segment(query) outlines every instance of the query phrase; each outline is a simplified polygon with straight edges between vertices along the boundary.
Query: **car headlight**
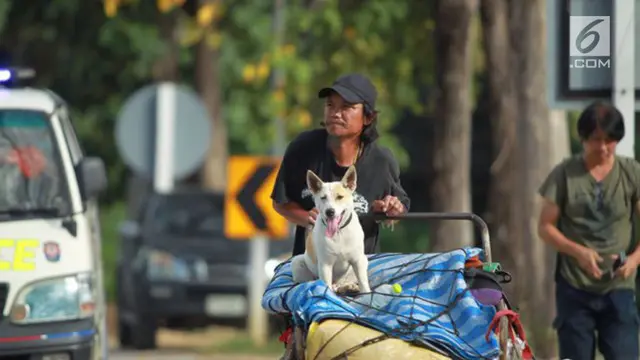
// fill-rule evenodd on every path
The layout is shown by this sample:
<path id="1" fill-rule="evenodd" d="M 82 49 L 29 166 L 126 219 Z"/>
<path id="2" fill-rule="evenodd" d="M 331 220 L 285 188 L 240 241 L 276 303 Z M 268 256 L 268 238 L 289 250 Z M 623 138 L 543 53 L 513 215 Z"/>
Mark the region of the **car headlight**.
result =
<path id="1" fill-rule="evenodd" d="M 147 277 L 152 280 L 162 280 L 185 281 L 189 281 L 191 278 L 191 271 L 190 264 L 185 260 L 177 257 L 165 251 L 151 249 L 147 251 L 146 258 L 146 269 Z"/>
<path id="2" fill-rule="evenodd" d="M 95 308 L 95 298 L 92 279 L 90 274 L 77 274 L 79 275 L 48 279 L 30 284 L 21 289 L 11 309 L 10 317 L 12 322 L 21 324 L 59 321 L 79 319 L 93 316 Z"/>

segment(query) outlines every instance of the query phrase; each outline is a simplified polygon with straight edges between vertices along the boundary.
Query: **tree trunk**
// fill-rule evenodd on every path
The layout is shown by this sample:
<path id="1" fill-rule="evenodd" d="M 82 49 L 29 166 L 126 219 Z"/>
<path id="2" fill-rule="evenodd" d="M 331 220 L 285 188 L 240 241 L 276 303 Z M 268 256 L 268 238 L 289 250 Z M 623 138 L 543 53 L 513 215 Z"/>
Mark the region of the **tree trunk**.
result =
<path id="1" fill-rule="evenodd" d="M 202 172 L 202 186 L 214 191 L 223 192 L 226 187 L 226 179 L 228 150 L 227 127 L 222 115 L 222 103 L 220 85 L 219 60 L 219 50 L 210 44 L 205 37 L 197 44 L 196 57 L 196 87 L 204 102 L 211 117 L 212 125 L 211 142 Z M 220 0 L 200 0 L 198 4 L 200 6 L 217 2 Z M 209 32 L 214 25 L 209 25 Z"/>
<path id="2" fill-rule="evenodd" d="M 516 216 L 518 209 L 517 198 L 514 194 L 516 173 L 515 172 L 516 122 L 516 103 L 510 54 L 509 17 L 509 6 L 507 0 L 481 0 L 480 10 L 483 33 L 483 43 L 486 60 L 488 102 L 488 116 L 491 120 L 494 158 L 491 167 L 491 180 L 488 211 L 486 218 L 490 226 L 495 260 L 501 263 L 505 269 L 517 279 L 526 274 L 523 264 L 523 252 L 522 232 Z M 519 292 L 516 285 L 524 283 L 516 281 L 504 287 L 510 298 Z"/>
<path id="3" fill-rule="evenodd" d="M 158 13 L 157 24 L 159 28 L 160 37 L 166 45 L 166 52 L 155 63 L 152 71 L 153 77 L 156 81 L 169 81 L 174 82 L 178 80 L 178 65 L 179 45 L 175 37 L 176 17 L 176 12 L 170 12 L 166 14 Z"/>
<path id="4" fill-rule="evenodd" d="M 437 0 L 437 7 L 435 36 L 437 63 L 436 75 L 439 89 L 436 108 L 436 119 L 434 128 L 433 165 L 435 174 L 431 191 L 433 211 L 442 212 L 471 212 L 470 176 L 471 118 L 471 75 L 472 71 L 471 30 L 471 20 L 477 8 L 477 0 Z M 444 251 L 473 244 L 472 225 L 461 221 L 432 222 L 430 239 L 432 251 Z"/>
<path id="5" fill-rule="evenodd" d="M 546 57 L 544 0 L 511 1 L 510 35 L 511 34 L 513 74 L 516 84 L 518 118 L 516 118 L 518 139 L 517 156 L 518 183 L 519 191 L 514 192 L 518 197 L 521 211 L 519 215 L 523 231 L 525 248 L 524 253 L 528 276 L 518 280 L 527 282 L 527 292 L 520 293 L 520 300 L 528 299 L 528 303 L 521 302 L 522 307 L 526 310 L 526 319 L 536 345 L 537 355 L 541 358 L 550 358 L 555 354 L 554 343 L 551 338 L 549 315 L 553 313 L 554 306 L 553 297 L 549 295 L 549 283 L 553 269 L 546 266 L 550 249 L 537 237 L 537 220 L 541 204 L 537 199 L 537 189 L 549 173 L 552 167 L 549 160 L 551 156 L 551 129 L 550 114 L 546 98 Z"/>

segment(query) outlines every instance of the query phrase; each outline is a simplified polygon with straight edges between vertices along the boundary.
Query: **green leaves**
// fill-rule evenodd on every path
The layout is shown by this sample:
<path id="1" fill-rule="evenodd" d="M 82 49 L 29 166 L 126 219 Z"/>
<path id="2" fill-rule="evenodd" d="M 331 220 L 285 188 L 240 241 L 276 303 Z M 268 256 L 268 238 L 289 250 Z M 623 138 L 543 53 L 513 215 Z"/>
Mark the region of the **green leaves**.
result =
<path id="1" fill-rule="evenodd" d="M 431 48 L 430 5 L 417 2 L 392 2 L 384 0 L 359 1 L 351 0 L 345 1 L 329 0 L 318 2 L 287 1 L 285 12 L 285 35 L 283 44 L 275 44 L 273 3 L 236 0 L 221 8 L 219 2 L 214 6 L 202 7 L 191 17 L 180 11 L 177 32 L 186 51 L 205 36 L 219 49 L 220 63 L 220 85 L 223 90 L 223 114 L 227 124 L 232 153 L 266 153 L 272 148 L 274 139 L 274 118 L 281 117 L 285 123 L 288 140 L 303 130 L 317 125 L 322 117 L 322 105 L 316 95 L 318 89 L 331 83 L 337 76 L 349 72 L 360 72 L 369 75 L 377 85 L 380 94 L 379 105 L 384 117 L 379 126 L 386 144 L 400 157 L 402 166 L 407 165 L 407 155 L 390 132 L 399 115 L 406 109 L 419 113 L 424 110 L 415 88 L 432 79 L 429 63 L 416 65 L 416 59 L 430 59 L 429 49 Z M 131 17 L 132 10 L 122 11 L 106 23 L 101 33 L 101 43 L 117 50 L 124 44 L 138 55 L 128 64 L 136 78 L 146 78 L 152 62 L 161 55 L 165 47 L 159 40 L 157 29 L 153 21 L 141 19 L 142 5 L 137 5 L 138 16 Z M 285 80 L 282 89 L 273 88 L 273 76 L 280 70 Z M 215 29 L 215 33 L 205 31 L 203 25 Z M 170 1 L 164 0 L 166 7 Z"/>
<path id="2" fill-rule="evenodd" d="M 27 2 L 0 1 L 0 41 L 9 47 L 16 63 L 37 68 L 39 86 L 50 87 L 68 101 L 72 108 L 73 120 L 87 152 L 103 156 L 110 172 L 109 198 L 122 193 L 126 170 L 118 156 L 112 135 L 116 116 L 127 97 L 141 87 L 153 81 L 153 66 L 171 49 L 161 39 L 158 19 L 171 16 L 176 18 L 175 36 L 181 47 L 178 56 L 182 82 L 193 83 L 195 44 L 203 38 L 219 53 L 220 77 L 210 81 L 219 81 L 223 99 L 223 115 L 227 125 L 231 153 L 267 153 L 272 148 L 275 137 L 274 119 L 279 116 L 283 119 L 289 140 L 305 129 L 318 126 L 322 116 L 322 101 L 317 98 L 317 91 L 345 72 L 360 72 L 369 75 L 378 87 L 379 99 L 381 143 L 391 148 L 403 166 L 408 165 L 408 156 L 392 133 L 399 116 L 407 110 L 420 114 L 425 109 L 415 89 L 432 83 L 431 32 L 433 28 L 431 5 L 419 1 L 396 2 L 385 0 L 286 1 L 283 44 L 275 44 L 272 1 L 211 1 L 205 10 L 191 9 L 189 13 L 182 9 L 180 0 L 141 1 L 137 0 L 109 0 L 109 6 L 118 5 L 111 17 L 105 14 L 105 3 L 76 0 L 35 0 Z M 284 76 L 283 88 L 273 89 L 273 77 L 279 70 Z"/>
<path id="3" fill-rule="evenodd" d="M 365 1 L 327 1 L 313 12 L 302 2 L 287 1 L 287 16 L 285 44 L 280 47 L 274 45 L 270 8 L 257 8 L 251 1 L 235 1 L 231 15 L 234 25 L 226 29 L 224 37 L 231 38 L 222 48 L 224 66 L 243 63 L 242 77 L 227 71 L 223 80 L 225 88 L 234 89 L 225 102 L 225 115 L 230 127 L 230 137 L 248 139 L 248 134 L 255 133 L 261 136 L 252 137 L 261 144 L 252 143 L 245 148 L 260 152 L 268 151 L 272 144 L 272 119 L 283 111 L 289 140 L 303 129 L 318 125 L 322 115 L 321 101 L 316 97 L 318 89 L 331 83 L 337 76 L 349 72 L 360 72 L 369 75 L 377 85 L 380 95 L 379 104 L 385 119 L 379 125 L 384 136 L 384 141 L 400 158 L 403 165 L 407 165 L 408 156 L 389 132 L 402 110 L 407 109 L 420 113 L 424 110 L 416 92 L 416 80 L 423 82 L 432 78 L 430 71 L 424 71 L 425 66 L 415 66 L 415 60 L 429 58 L 430 41 L 429 6 L 416 2 L 391 2 L 383 0 Z M 275 68 L 281 68 L 285 75 L 284 108 L 280 96 L 273 96 L 270 83 L 257 75 L 257 67 L 268 60 L 272 75 Z M 251 117 L 252 128 L 247 128 L 246 115 Z M 240 59 L 226 55 L 225 51 L 233 51 Z M 250 104 L 261 104 L 253 112 Z M 242 43 L 242 52 L 238 51 L 237 41 Z M 245 33 L 237 34 L 240 28 L 247 29 Z M 241 106 L 244 110 L 231 110 Z M 244 149 L 234 148 L 238 153 Z M 288 45 L 291 51 L 285 51 Z"/>

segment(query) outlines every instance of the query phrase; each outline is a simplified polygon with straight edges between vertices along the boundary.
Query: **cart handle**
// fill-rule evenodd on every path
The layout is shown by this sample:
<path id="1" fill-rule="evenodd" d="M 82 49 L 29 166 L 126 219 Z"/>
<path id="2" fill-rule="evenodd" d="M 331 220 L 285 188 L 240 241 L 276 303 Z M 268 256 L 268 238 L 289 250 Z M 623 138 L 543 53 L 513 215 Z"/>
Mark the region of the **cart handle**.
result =
<path id="1" fill-rule="evenodd" d="M 488 263 L 492 261 L 491 247 L 489 229 L 487 223 L 479 216 L 477 214 L 464 212 L 454 212 L 450 213 L 444 212 L 415 212 L 413 213 L 407 213 L 395 216 L 389 216 L 383 213 L 363 214 L 359 216 L 362 218 L 372 218 L 378 221 L 391 220 L 465 220 L 473 222 L 480 231 L 483 249 Z"/>

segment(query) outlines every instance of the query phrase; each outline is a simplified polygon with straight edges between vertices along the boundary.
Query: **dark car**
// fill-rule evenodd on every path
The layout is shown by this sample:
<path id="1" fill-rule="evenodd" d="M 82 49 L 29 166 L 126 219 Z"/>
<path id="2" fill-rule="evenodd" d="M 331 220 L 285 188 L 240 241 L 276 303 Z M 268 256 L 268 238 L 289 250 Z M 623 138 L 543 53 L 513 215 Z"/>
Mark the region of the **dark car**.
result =
<path id="1" fill-rule="evenodd" d="M 182 190 L 169 194 L 152 194 L 146 198 L 137 212 L 137 218 L 123 223 L 120 229 L 121 240 L 117 269 L 117 300 L 119 327 L 119 338 L 121 346 L 141 349 L 155 347 L 156 332 L 159 326 L 180 329 L 193 328 L 218 323 L 244 324 L 248 314 L 249 254 L 250 241 L 227 239 L 224 235 L 224 195 L 196 190 Z M 275 266 L 290 256 L 293 242 L 292 238 L 282 241 L 271 241 L 269 245 L 269 259 L 265 265 L 265 275 L 270 277 Z"/>

